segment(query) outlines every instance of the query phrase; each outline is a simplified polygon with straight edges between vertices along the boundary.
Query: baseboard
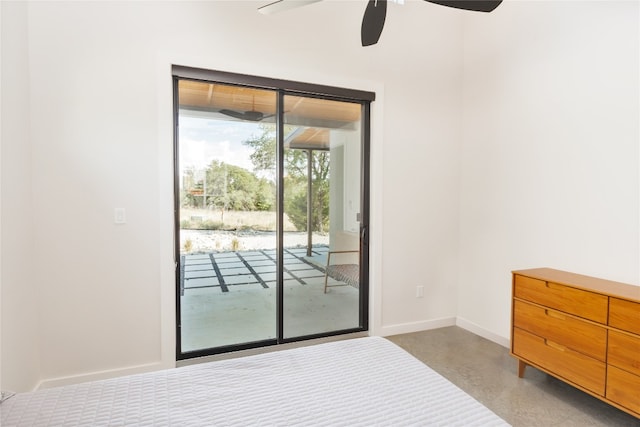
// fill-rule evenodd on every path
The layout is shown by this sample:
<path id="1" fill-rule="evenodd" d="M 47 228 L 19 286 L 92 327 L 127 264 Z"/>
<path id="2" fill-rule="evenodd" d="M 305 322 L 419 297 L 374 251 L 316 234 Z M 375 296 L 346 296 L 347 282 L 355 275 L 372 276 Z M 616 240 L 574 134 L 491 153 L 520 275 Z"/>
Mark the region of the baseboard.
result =
<path id="1" fill-rule="evenodd" d="M 126 368 L 101 371 L 85 374 L 76 375 L 47 379 L 40 381 L 35 388 L 34 391 L 44 389 L 61 386 L 81 383 L 91 381 L 103 380 L 112 378 L 149 372 L 172 367 L 173 366 L 166 366 L 160 362 L 150 363 L 151 364 L 138 365 Z"/>
<path id="2" fill-rule="evenodd" d="M 424 321 L 382 326 L 378 330 L 380 336 L 387 336 L 410 333 L 456 325 L 456 317 L 446 317 L 448 318 L 443 318 Z"/>
<path id="3" fill-rule="evenodd" d="M 509 339 L 496 334 L 483 328 L 472 322 L 460 317 L 448 317 L 430 320 L 382 326 L 379 330 L 381 336 L 388 336 L 422 331 L 451 326 L 457 326 L 507 348 L 511 347 Z M 34 390 L 43 389 L 91 381 L 101 380 L 123 376 L 137 374 L 174 367 L 176 365 L 168 366 L 160 362 L 151 363 L 120 369 L 107 370 L 85 374 L 54 378 L 43 380 L 38 383 Z"/>
<path id="4" fill-rule="evenodd" d="M 510 341 L 509 339 L 491 332 L 470 321 L 460 317 L 457 317 L 456 320 L 455 325 L 466 330 L 491 341 L 503 346 L 503 347 L 510 348 Z"/>

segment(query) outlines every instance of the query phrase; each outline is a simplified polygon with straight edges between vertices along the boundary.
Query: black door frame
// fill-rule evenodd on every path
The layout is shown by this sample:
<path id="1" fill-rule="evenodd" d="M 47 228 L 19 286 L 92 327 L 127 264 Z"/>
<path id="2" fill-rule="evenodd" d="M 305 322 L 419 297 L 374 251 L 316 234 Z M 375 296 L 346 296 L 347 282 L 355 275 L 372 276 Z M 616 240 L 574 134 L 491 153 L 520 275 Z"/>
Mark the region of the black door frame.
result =
<path id="1" fill-rule="evenodd" d="M 176 309 L 176 359 L 181 360 L 247 349 L 364 331 L 368 331 L 369 303 L 369 248 L 370 152 L 370 103 L 375 100 L 375 93 L 371 92 L 240 74 L 173 65 L 172 69 L 173 85 L 174 155 L 174 242 Z M 178 100 L 178 84 L 179 80 L 187 80 L 217 83 L 261 89 L 272 90 L 277 93 L 276 132 L 277 146 L 276 161 L 277 165 L 276 250 L 276 273 L 277 283 L 276 292 L 277 338 L 185 352 L 181 348 L 181 294 L 179 285 L 183 267 L 180 262 L 179 224 L 180 195 L 179 191 L 178 124 L 179 115 Z M 283 285 L 284 261 L 282 256 L 283 248 L 283 223 L 284 201 L 283 189 L 284 179 L 284 136 L 282 130 L 284 126 L 284 99 L 286 95 L 302 96 L 330 100 L 350 102 L 360 104 L 362 109 L 361 154 L 361 186 L 360 251 L 359 327 L 289 338 L 284 338 L 284 298 Z"/>

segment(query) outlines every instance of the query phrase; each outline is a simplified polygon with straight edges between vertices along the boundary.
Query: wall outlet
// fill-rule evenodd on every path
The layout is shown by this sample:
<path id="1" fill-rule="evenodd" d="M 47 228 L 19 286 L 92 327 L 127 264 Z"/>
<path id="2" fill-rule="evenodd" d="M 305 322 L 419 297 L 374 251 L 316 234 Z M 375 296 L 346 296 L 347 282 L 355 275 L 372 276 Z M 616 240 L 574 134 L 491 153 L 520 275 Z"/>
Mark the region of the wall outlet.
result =
<path id="1" fill-rule="evenodd" d="M 126 222 L 126 213 L 125 208 L 114 208 L 114 223 L 117 224 L 125 224 Z"/>
<path id="2" fill-rule="evenodd" d="M 420 298 L 424 297 L 424 286 L 419 285 L 421 286 L 416 286 L 416 298 Z"/>

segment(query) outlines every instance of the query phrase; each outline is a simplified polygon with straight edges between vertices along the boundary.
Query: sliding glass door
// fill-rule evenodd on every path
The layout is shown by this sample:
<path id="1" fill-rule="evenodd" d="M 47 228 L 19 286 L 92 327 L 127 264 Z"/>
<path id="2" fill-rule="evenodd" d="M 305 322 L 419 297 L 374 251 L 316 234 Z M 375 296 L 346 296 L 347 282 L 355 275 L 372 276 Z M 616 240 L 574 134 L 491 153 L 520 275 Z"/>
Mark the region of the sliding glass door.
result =
<path id="1" fill-rule="evenodd" d="M 297 233 L 284 233 L 284 245 L 283 264 L 285 273 L 283 331 L 284 338 L 313 335 L 358 328 L 360 324 L 359 310 L 360 302 L 360 232 L 361 168 L 361 104 L 300 96 L 288 95 L 284 97 L 285 122 L 283 188 L 285 217 L 294 223 Z M 311 116 L 317 120 L 307 120 Z"/>
<path id="2" fill-rule="evenodd" d="M 367 329 L 367 251 L 366 230 L 368 219 L 368 103 L 358 98 L 340 97 L 325 87 L 319 87 L 330 93 L 321 96 L 316 86 L 309 86 L 309 94 L 299 90 L 291 91 L 286 82 L 174 67 L 175 126 L 175 189 L 176 235 L 177 355 L 179 359 Z M 333 89 L 338 93 L 353 94 L 343 89 Z"/>
<path id="3" fill-rule="evenodd" d="M 273 118 L 276 107 L 276 92 L 189 80 L 178 80 L 178 165 L 179 207 L 177 211 L 179 227 L 179 247 L 180 333 L 182 352 L 196 352 L 209 348 L 224 348 L 249 343 L 276 339 L 276 203 L 274 126 Z M 258 111 L 268 112 L 256 121 Z M 213 101 L 217 112 L 208 107 Z"/>

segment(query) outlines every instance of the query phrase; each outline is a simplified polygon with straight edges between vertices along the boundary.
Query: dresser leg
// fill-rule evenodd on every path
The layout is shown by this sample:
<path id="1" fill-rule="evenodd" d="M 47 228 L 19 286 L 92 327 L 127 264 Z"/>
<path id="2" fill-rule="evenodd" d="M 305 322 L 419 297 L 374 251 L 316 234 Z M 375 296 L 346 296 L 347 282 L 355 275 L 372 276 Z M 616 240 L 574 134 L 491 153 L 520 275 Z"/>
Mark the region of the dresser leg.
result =
<path id="1" fill-rule="evenodd" d="M 518 360 L 518 377 L 521 378 L 524 376 L 525 369 L 527 365 L 526 364 L 526 363 L 521 360 Z"/>

